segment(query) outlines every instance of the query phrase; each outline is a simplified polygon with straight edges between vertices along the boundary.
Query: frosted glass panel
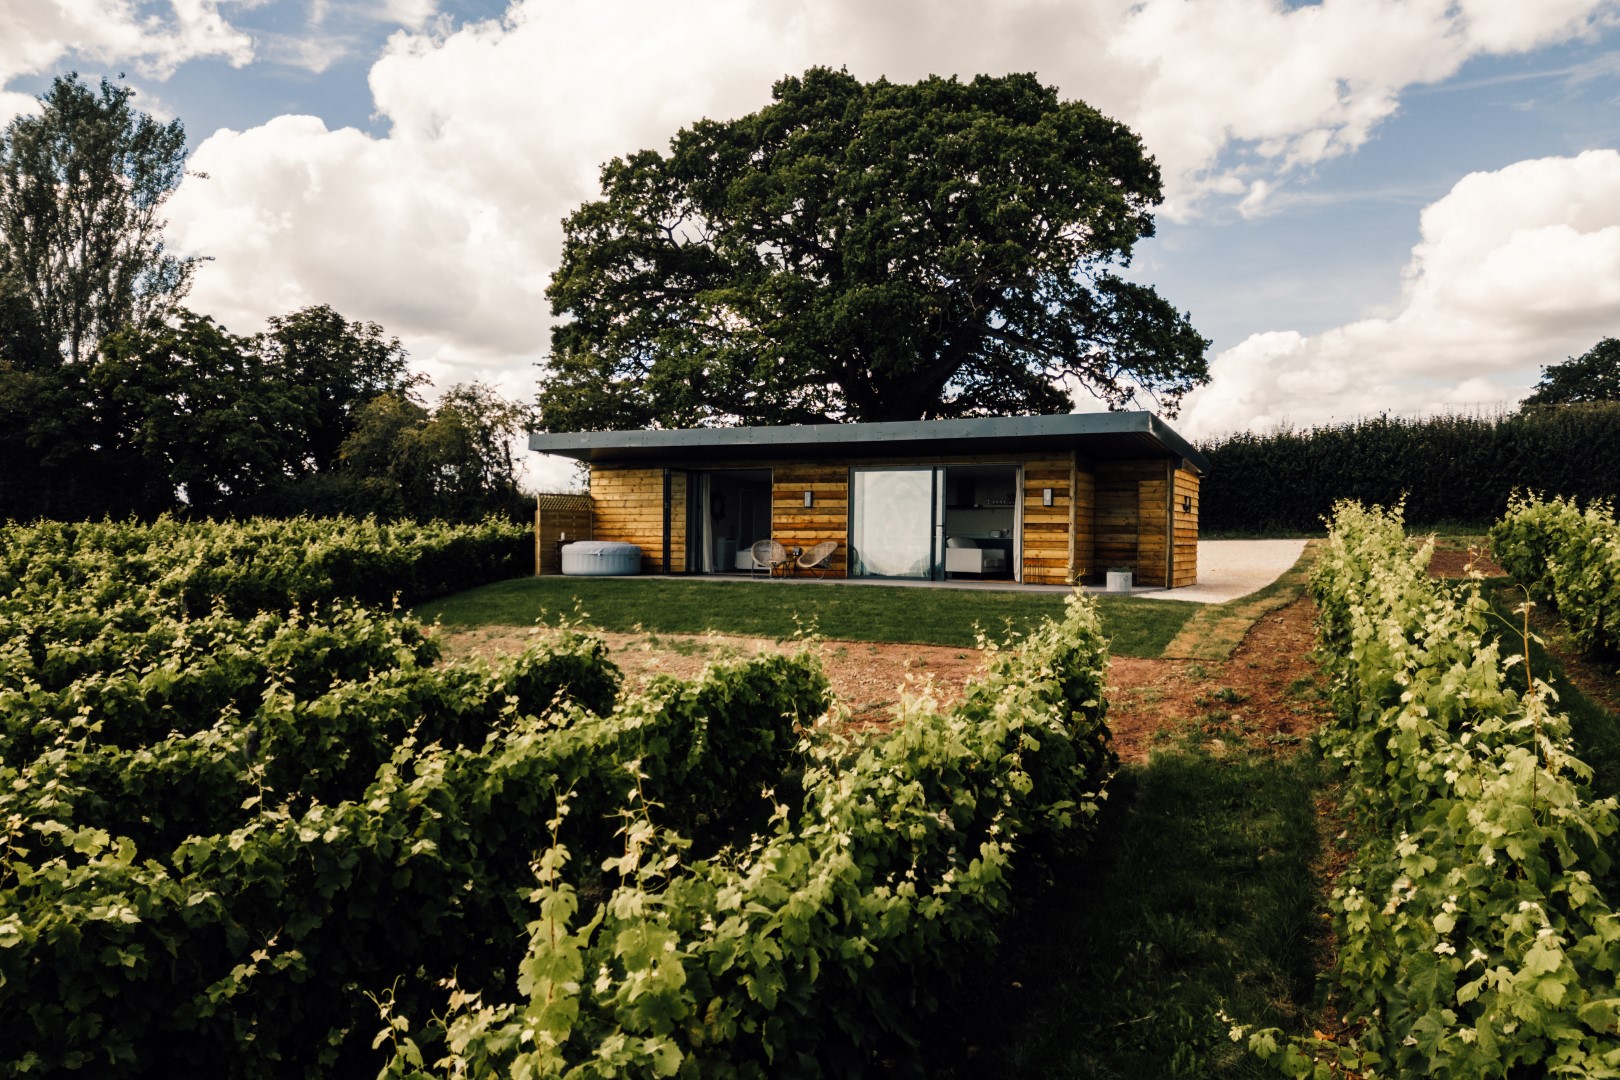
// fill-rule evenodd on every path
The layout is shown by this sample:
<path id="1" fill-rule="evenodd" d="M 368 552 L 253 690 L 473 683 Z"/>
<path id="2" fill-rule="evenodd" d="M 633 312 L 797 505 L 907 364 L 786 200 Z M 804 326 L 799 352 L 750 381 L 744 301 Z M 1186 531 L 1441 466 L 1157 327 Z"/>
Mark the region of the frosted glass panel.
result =
<path id="1" fill-rule="evenodd" d="M 852 477 L 853 516 L 851 532 L 852 575 L 857 576 L 876 576 L 928 578 L 933 576 L 933 544 L 935 491 L 935 470 L 923 468 L 890 470 L 855 470 Z"/>

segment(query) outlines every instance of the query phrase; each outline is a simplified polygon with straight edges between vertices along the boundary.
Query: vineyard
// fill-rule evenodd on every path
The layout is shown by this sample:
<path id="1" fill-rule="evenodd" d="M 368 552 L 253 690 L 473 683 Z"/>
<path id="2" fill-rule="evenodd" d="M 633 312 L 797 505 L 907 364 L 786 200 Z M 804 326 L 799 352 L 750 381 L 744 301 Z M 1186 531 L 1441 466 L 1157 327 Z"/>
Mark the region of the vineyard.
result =
<path id="1" fill-rule="evenodd" d="M 1321 609 L 1320 635 L 1341 720 L 1319 737 L 1324 753 L 1345 770 L 1341 800 L 1355 823 L 1354 856 L 1333 889 L 1332 904 L 1339 951 L 1335 976 L 1355 1037 L 1287 1040 L 1278 1030 L 1232 1032 L 1290 1075 L 1440 1076 L 1615 1075 L 1620 1069 L 1619 921 L 1608 898 L 1615 893 L 1616 800 L 1592 798 L 1589 768 L 1576 757 L 1565 720 L 1545 683 L 1521 664 L 1506 663 L 1489 627 L 1490 609 L 1475 583 L 1445 584 L 1428 576 L 1429 546 L 1413 551 L 1398 514 L 1341 503 L 1311 584 Z M 1586 559 L 1570 545 L 1594 539 L 1558 529 L 1583 520 L 1569 505 L 1521 501 L 1492 536 L 1502 563 L 1524 569 L 1537 551 L 1555 582 Z M 1583 521 L 1596 530 L 1608 519 L 1596 510 Z M 1564 616 L 1584 621 L 1584 609 L 1571 603 Z"/>
<path id="2" fill-rule="evenodd" d="M 786 1076 L 881 1074 L 919 1054 L 936 1009 L 958 1017 L 976 998 L 959 980 L 998 962 L 997 940 L 1032 893 L 1129 827 L 1131 809 L 1097 833 L 1106 788 L 1119 765 L 1105 720 L 1106 644 L 1095 605 L 1082 596 L 1012 645 L 986 645 L 987 667 L 948 708 L 926 694 L 902 698 L 890 725 L 850 725 L 813 652 L 720 659 L 687 680 L 657 674 L 630 686 L 598 638 L 565 628 L 498 660 L 445 660 L 433 635 L 400 607 L 527 571 L 528 532 L 512 525 L 388 525 L 354 520 L 196 524 L 39 524 L 0 532 L 0 1073 L 145 1077 Z M 1254 1027 L 1255 1001 L 1220 1026 L 1252 1052 L 1247 1063 L 1297 1077 L 1620 1075 L 1620 940 L 1617 800 L 1597 797 L 1551 688 L 1507 646 L 1530 636 L 1529 623 L 1505 625 L 1474 582 L 1431 578 L 1428 548 L 1408 540 L 1400 514 L 1340 503 L 1310 581 L 1333 712 L 1311 746 L 1334 772 L 1349 861 L 1326 876 L 1335 942 L 1330 1032 Z M 1495 555 L 1595 658 L 1616 656 L 1620 532 L 1607 505 L 1518 496 L 1490 536 Z M 1235 805 L 1237 777 L 1286 774 L 1200 751 L 1133 768 L 1125 788 L 1145 798 L 1169 775 L 1198 776 Z M 1124 994 L 1123 1010 L 1174 1008 L 1185 1061 L 1215 1064 L 1216 1014 L 1182 998 L 1172 1007 L 1141 982 L 1071 991 Z M 1114 886 L 1152 948 L 1084 940 L 1069 947 L 1141 957 L 1191 956 L 1186 893 L 1171 914 L 1131 913 L 1132 880 Z M 1260 865 L 1235 832 L 1205 850 L 1241 875 Z M 1290 902 L 1289 927 L 1316 920 L 1315 898 Z M 1238 736 L 1238 716 L 1224 712 L 1210 746 Z M 1310 878 L 1304 840 L 1281 858 Z M 1125 1010 L 1090 1038 L 1111 1038 L 1136 1016 Z M 1242 703 L 1230 688 L 1203 691 L 1213 703 Z M 1314 961 L 1287 976 L 1308 985 Z"/>
<path id="3" fill-rule="evenodd" d="M 1504 518 L 1491 531 L 1491 545 L 1504 569 L 1527 587 L 1532 596 L 1554 603 L 1577 645 L 1588 650 L 1620 653 L 1620 528 L 1608 503 L 1593 502 L 1583 511 L 1570 499 L 1515 495 Z"/>
<path id="4" fill-rule="evenodd" d="M 843 735 L 816 660 L 806 655 L 718 663 L 692 681 L 661 678 L 631 694 L 595 639 L 566 633 L 499 663 L 444 662 L 420 624 L 387 608 L 522 572 L 527 533 L 510 526 L 388 526 L 355 521 L 190 525 L 41 525 L 0 531 L 0 1028 L 7 1076 L 75 1071 L 106 1076 L 551 1075 L 782 1075 L 844 1070 L 907 1035 L 963 957 L 986 948 L 1010 902 L 1012 869 L 1077 851 L 1115 764 L 1102 714 L 1103 639 L 1093 607 L 1076 598 L 1065 617 L 993 656 L 988 674 L 948 711 L 919 698 L 883 739 Z"/>

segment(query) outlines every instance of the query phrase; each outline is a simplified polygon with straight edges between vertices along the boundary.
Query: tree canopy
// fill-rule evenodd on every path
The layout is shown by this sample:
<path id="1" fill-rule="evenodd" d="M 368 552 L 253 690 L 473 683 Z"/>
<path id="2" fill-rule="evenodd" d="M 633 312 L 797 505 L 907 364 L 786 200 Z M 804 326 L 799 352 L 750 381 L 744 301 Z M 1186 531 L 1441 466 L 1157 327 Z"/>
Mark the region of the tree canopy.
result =
<path id="1" fill-rule="evenodd" d="M 1593 402 L 1620 401 L 1620 339 L 1605 337 L 1581 356 L 1545 367 L 1536 388 L 1522 403 L 1527 406 L 1556 405 Z"/>
<path id="2" fill-rule="evenodd" d="M 32 370 L 9 362 L 0 337 L 0 520 L 188 513 L 209 515 L 335 513 L 466 519 L 494 512 L 525 512 L 510 443 L 531 412 L 476 383 L 452 387 L 434 409 L 414 397 L 425 378 L 407 373 L 403 346 L 375 324 L 349 320 L 320 304 L 272 319 L 261 334 L 238 337 L 208 318 L 180 308 L 169 322 L 153 321 L 109 333 L 87 362 Z"/>
<path id="3" fill-rule="evenodd" d="M 86 361 L 107 333 L 170 314 L 186 293 L 194 264 L 164 252 L 162 207 L 183 176 L 186 143 L 180 120 L 164 125 L 130 106 L 133 90 L 101 81 L 98 92 L 71 75 L 58 77 L 41 100 L 40 114 L 15 117 L 0 135 L 0 302 L 5 304 L 6 338 L 29 341 L 28 354 L 11 360 L 32 365 Z"/>
<path id="4" fill-rule="evenodd" d="M 771 105 L 737 120 L 702 120 L 676 134 L 666 155 L 648 149 L 605 165 L 602 196 L 566 218 L 563 255 L 548 292 L 557 322 L 539 396 L 540 422 L 549 430 L 908 419 L 1070 411 L 1069 387 L 1084 388 L 1115 408 L 1144 392 L 1173 414 L 1181 395 L 1207 379 L 1206 340 L 1154 289 L 1119 276 L 1137 240 L 1153 234 L 1152 208 L 1162 200 L 1159 170 L 1130 129 L 1080 102 L 1065 102 L 1031 75 L 863 84 L 846 72 L 818 68 L 776 84 Z"/>

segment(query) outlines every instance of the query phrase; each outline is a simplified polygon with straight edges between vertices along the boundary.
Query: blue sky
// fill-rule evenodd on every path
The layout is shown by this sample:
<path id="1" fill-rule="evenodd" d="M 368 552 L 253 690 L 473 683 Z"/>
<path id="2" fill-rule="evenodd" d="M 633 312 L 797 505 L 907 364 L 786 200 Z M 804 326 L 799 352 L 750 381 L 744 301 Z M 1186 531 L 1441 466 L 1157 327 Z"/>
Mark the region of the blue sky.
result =
<path id="1" fill-rule="evenodd" d="M 303 304 L 324 302 L 396 332 L 439 386 L 480 378 L 517 397 L 529 394 L 550 326 L 542 290 L 559 253 L 559 219 L 595 191 L 595 170 L 608 156 L 657 145 L 698 116 L 740 115 L 766 103 L 772 80 L 814 64 L 845 66 L 862 78 L 1027 70 L 1139 130 L 1166 173 L 1158 237 L 1139 246 L 1133 275 L 1156 284 L 1212 340 L 1213 384 L 1190 398 L 1177 425 L 1193 436 L 1372 415 L 1499 407 L 1516 402 L 1544 366 L 1620 330 L 1620 0 L 1026 0 L 710 0 L 682 7 L 648 0 L 395 0 L 235 3 L 224 0 L 35 0 L 0 13 L 0 114 L 15 113 L 62 71 L 126 76 L 150 111 L 184 120 L 202 179 L 188 180 L 169 205 L 172 248 L 213 257 L 201 270 L 191 303 L 242 333 Z"/>

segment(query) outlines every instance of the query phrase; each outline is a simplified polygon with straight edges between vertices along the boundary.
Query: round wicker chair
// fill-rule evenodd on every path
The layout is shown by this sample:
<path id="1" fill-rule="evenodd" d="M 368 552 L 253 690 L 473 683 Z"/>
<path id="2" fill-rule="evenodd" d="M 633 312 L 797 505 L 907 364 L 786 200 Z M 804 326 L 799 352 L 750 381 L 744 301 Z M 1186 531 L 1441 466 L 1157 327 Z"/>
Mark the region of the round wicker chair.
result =
<path id="1" fill-rule="evenodd" d="M 754 543 L 751 547 L 753 566 L 751 573 L 764 568 L 769 575 L 773 576 L 787 563 L 787 554 L 783 545 L 772 539 L 763 539 Z"/>

